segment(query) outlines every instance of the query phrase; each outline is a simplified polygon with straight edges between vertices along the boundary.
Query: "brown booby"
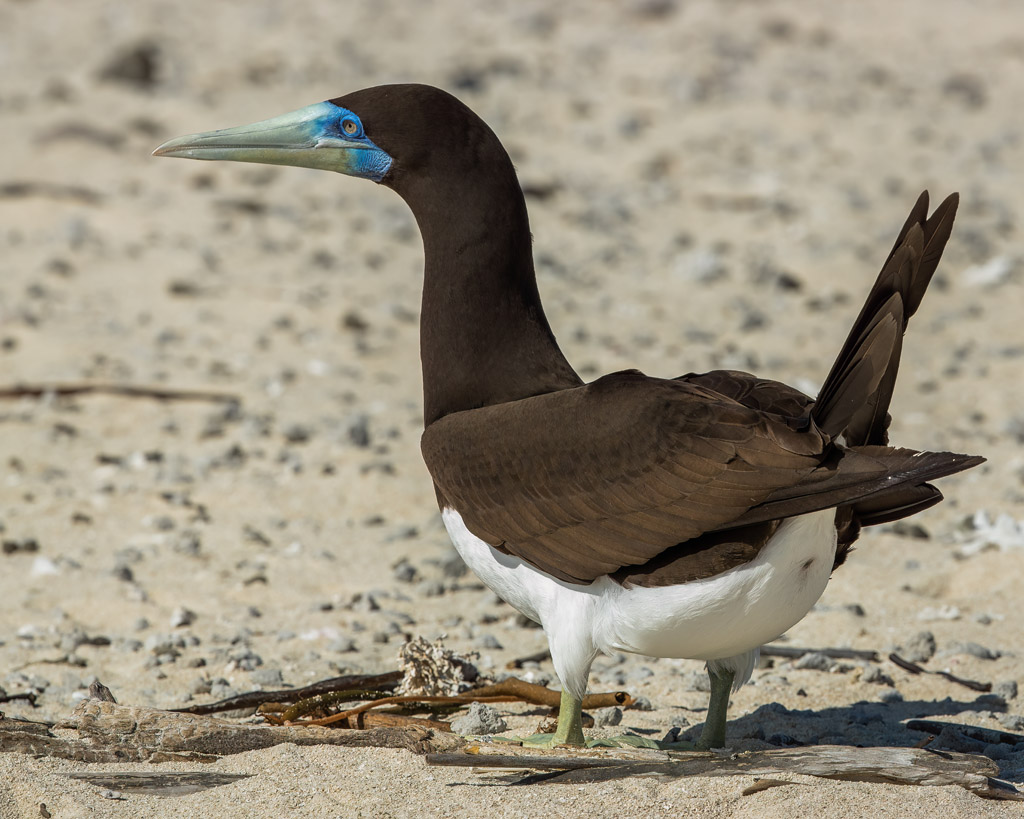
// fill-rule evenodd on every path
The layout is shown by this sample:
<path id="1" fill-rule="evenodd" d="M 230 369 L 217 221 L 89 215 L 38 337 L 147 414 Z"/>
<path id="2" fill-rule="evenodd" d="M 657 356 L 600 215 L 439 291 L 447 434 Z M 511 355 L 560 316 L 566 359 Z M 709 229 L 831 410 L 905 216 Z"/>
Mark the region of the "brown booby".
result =
<path id="1" fill-rule="evenodd" d="M 157 148 L 156 155 L 304 166 L 370 179 L 396 191 L 411 208 L 422 234 L 425 258 L 421 337 L 425 429 L 421 443 L 445 526 L 467 565 L 498 595 L 544 628 L 562 690 L 559 723 L 549 743 L 583 744 L 580 708 L 592 662 L 600 650 L 705 660 L 711 681 L 710 706 L 698 747 L 723 746 L 729 694 L 749 679 L 760 647 L 805 617 L 864 526 L 888 522 L 928 508 L 943 497 L 929 481 L 978 465 L 983 458 L 888 447 L 889 410 L 907 322 L 918 308 L 950 233 L 958 201 L 953 193 L 929 215 L 927 192 L 919 197 L 816 399 L 784 384 L 730 370 L 661 379 L 627 369 L 584 384 L 556 344 L 537 293 L 526 204 L 511 161 L 493 131 L 460 101 L 443 91 L 423 85 L 393 85 L 367 89 L 255 124 L 177 138 Z"/>

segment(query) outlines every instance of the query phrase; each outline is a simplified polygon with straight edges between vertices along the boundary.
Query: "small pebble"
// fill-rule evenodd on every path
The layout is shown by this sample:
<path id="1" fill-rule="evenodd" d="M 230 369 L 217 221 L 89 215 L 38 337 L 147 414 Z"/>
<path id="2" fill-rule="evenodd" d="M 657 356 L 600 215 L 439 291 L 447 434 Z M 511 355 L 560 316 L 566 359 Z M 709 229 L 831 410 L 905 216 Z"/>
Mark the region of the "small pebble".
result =
<path id="1" fill-rule="evenodd" d="M 926 662 L 932 658 L 936 651 L 936 640 L 931 631 L 920 631 L 904 643 L 898 647 L 897 653 L 905 659 L 915 663 Z"/>
<path id="2" fill-rule="evenodd" d="M 1012 700 L 1017 698 L 1018 694 L 1018 683 L 1014 680 L 1007 680 L 998 683 L 994 686 L 993 693 L 999 696 L 1004 700 Z"/>
<path id="3" fill-rule="evenodd" d="M 336 653 L 348 653 L 357 651 L 357 647 L 353 639 L 343 636 L 332 640 L 327 646 L 327 650 Z"/>
<path id="4" fill-rule="evenodd" d="M 197 614 L 193 611 L 185 607 L 178 607 L 174 609 L 170 618 L 170 627 L 175 628 L 191 625 L 197 619 Z"/>
<path id="5" fill-rule="evenodd" d="M 633 703 L 628 707 L 632 710 L 647 711 L 651 711 L 655 710 L 651 700 L 645 696 L 637 696 L 633 698 Z"/>
<path id="6" fill-rule="evenodd" d="M 604 708 L 593 711 L 593 715 L 595 727 L 607 727 L 619 725 L 621 723 L 623 714 L 621 708 L 615 706 Z"/>
<path id="7" fill-rule="evenodd" d="M 192 684 L 189 690 L 190 694 L 195 695 L 203 695 L 211 693 L 212 681 L 206 677 L 198 677 Z"/>
<path id="8" fill-rule="evenodd" d="M 1001 652 L 990 649 L 974 642 L 965 642 L 963 643 L 954 643 L 950 645 L 950 652 L 967 654 L 983 660 L 996 660 L 1001 656 Z"/>
<path id="9" fill-rule="evenodd" d="M 1024 731 L 1024 716 L 1013 714 L 999 714 L 995 716 L 997 720 L 1006 730 L 1013 732 L 1019 732 Z"/>
<path id="10" fill-rule="evenodd" d="M 831 658 L 819 652 L 812 652 L 803 655 L 793 666 L 796 669 L 805 669 L 828 672 L 836 666 L 836 662 Z"/>
<path id="11" fill-rule="evenodd" d="M 439 562 L 439 566 L 445 578 L 454 579 L 460 578 L 467 574 L 468 568 L 460 555 L 452 548 Z"/>
<path id="12" fill-rule="evenodd" d="M 491 634 L 484 634 L 479 637 L 477 641 L 477 646 L 480 648 L 492 650 L 501 650 L 503 647 L 496 637 Z"/>
<path id="13" fill-rule="evenodd" d="M 266 687 L 281 688 L 284 684 L 284 680 L 282 670 L 275 668 L 260 668 L 252 671 L 250 680 L 253 684 Z"/>
<path id="14" fill-rule="evenodd" d="M 404 583 L 411 583 L 417 578 L 418 574 L 417 569 L 410 563 L 403 558 L 393 569 L 393 576 L 396 581 Z"/>
<path id="15" fill-rule="evenodd" d="M 861 682 L 872 684 L 886 685 L 890 686 L 894 685 L 892 678 L 887 675 L 877 666 L 869 664 L 864 666 L 860 678 Z"/>
<path id="16" fill-rule="evenodd" d="M 263 659 L 257 654 L 247 647 L 243 647 L 242 649 L 229 653 L 229 660 L 232 667 L 238 670 L 245 671 L 253 671 L 259 666 L 263 665 Z"/>
<path id="17" fill-rule="evenodd" d="M 495 708 L 482 703 L 475 702 L 470 705 L 468 713 L 451 721 L 451 728 L 454 733 L 465 736 L 475 736 L 495 734 L 507 730 L 507 724 Z"/>
<path id="18" fill-rule="evenodd" d="M 703 671 L 692 671 L 684 676 L 683 690 L 693 692 L 710 692 L 710 680 L 708 674 Z"/>
<path id="19" fill-rule="evenodd" d="M 416 588 L 416 592 L 421 596 L 426 597 L 439 597 L 445 594 L 445 587 L 443 583 L 436 580 L 424 580 L 419 583 Z"/>

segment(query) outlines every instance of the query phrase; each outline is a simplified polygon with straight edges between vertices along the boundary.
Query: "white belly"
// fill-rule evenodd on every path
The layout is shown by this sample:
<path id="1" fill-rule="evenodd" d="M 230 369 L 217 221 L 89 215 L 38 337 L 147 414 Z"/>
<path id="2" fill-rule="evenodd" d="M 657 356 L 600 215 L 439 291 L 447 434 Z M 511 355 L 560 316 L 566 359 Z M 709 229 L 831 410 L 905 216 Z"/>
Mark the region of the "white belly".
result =
<path id="1" fill-rule="evenodd" d="M 587 669 L 596 651 L 616 650 L 652 656 L 710 660 L 735 657 L 774 639 L 801 620 L 823 593 L 831 572 L 836 546 L 835 509 L 829 509 L 786 520 L 753 561 L 712 577 L 675 586 L 653 588 L 623 587 L 605 576 L 588 585 L 566 583 L 536 569 L 519 558 L 499 552 L 469 532 L 457 510 L 445 509 L 441 515 L 454 545 L 471 570 L 502 599 L 544 627 L 549 639 L 557 671 L 564 684 L 563 669 L 584 662 Z"/>

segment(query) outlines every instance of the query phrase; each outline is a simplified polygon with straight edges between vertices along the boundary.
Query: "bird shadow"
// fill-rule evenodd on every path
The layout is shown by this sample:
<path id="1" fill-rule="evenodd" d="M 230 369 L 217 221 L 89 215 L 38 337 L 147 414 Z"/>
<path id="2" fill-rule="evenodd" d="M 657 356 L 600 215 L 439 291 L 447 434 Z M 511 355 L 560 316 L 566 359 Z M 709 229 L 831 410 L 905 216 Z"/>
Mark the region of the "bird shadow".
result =
<path id="1" fill-rule="evenodd" d="M 989 695 L 983 695 L 973 700 L 946 698 L 942 700 L 896 700 L 887 702 L 862 700 L 848 705 L 814 709 L 792 709 L 778 703 L 766 704 L 749 713 L 730 720 L 727 731 L 728 746 L 734 751 L 765 750 L 770 748 L 821 745 L 844 745 L 858 747 L 916 747 L 928 738 L 928 733 L 908 728 L 907 721 L 944 717 L 964 717 L 981 712 L 1007 712 L 1006 703 Z M 929 748 L 987 755 L 1000 766 L 1000 776 L 1017 781 L 1024 779 L 1024 743 L 1014 745 L 983 742 L 961 734 L 957 729 L 972 730 L 968 722 L 950 722 L 951 731 L 945 732 L 930 744 Z M 694 741 L 699 735 L 702 724 L 697 723 L 678 733 L 678 740 Z"/>

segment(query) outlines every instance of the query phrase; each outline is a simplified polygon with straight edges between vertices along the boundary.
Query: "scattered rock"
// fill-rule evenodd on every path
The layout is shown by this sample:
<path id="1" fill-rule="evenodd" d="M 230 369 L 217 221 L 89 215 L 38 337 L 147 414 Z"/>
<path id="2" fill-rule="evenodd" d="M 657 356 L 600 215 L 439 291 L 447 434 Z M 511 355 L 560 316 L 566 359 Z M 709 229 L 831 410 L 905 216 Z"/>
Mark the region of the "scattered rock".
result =
<path id="1" fill-rule="evenodd" d="M 351 638 L 342 636 L 334 639 L 327 646 L 327 650 L 336 653 L 350 653 L 358 650 L 355 641 Z"/>
<path id="2" fill-rule="evenodd" d="M 1001 652 L 987 648 L 975 642 L 956 642 L 951 644 L 949 648 L 949 652 L 954 654 L 958 653 L 967 654 L 974 657 L 985 660 L 995 660 L 1002 656 Z"/>
<path id="3" fill-rule="evenodd" d="M 172 628 L 177 628 L 190 625 L 195 622 L 197 615 L 195 612 L 185 607 L 176 607 L 172 613 L 169 623 Z"/>
<path id="4" fill-rule="evenodd" d="M 396 581 L 404 583 L 412 583 L 418 578 L 418 571 L 407 559 L 403 558 L 393 567 L 393 576 Z"/>
<path id="5" fill-rule="evenodd" d="M 1006 680 L 996 684 L 993 689 L 993 693 L 999 696 L 1005 701 L 1016 699 L 1018 695 L 1018 683 L 1014 680 Z"/>
<path id="6" fill-rule="evenodd" d="M 161 57 L 161 49 L 153 42 L 142 42 L 120 51 L 111 58 L 100 72 L 100 79 L 126 84 L 141 90 L 150 88 L 158 82 L 158 70 Z"/>
<path id="7" fill-rule="evenodd" d="M 897 648 L 897 653 L 906 660 L 916 663 L 926 662 L 932 658 L 936 651 L 936 639 L 931 631 L 920 631 Z"/>
<path id="8" fill-rule="evenodd" d="M 864 665 L 860 676 L 860 680 L 865 683 L 892 686 L 894 685 L 893 679 L 882 671 L 878 666 L 871 664 Z"/>
<path id="9" fill-rule="evenodd" d="M 258 686 L 277 689 L 283 687 L 284 681 L 283 674 L 281 670 L 277 668 L 260 668 L 252 671 L 250 678 L 251 683 Z"/>
<path id="10" fill-rule="evenodd" d="M 796 669 L 807 669 L 827 672 L 832 670 L 837 664 L 835 660 L 819 652 L 812 652 L 803 655 L 793 666 Z"/>
<path id="11" fill-rule="evenodd" d="M 710 679 L 708 675 L 705 671 L 691 671 L 683 675 L 683 690 L 691 692 L 710 692 Z"/>
<path id="12" fill-rule="evenodd" d="M 466 736 L 476 736 L 496 734 L 506 731 L 508 726 L 499 713 L 492 707 L 483 703 L 473 702 L 466 714 L 451 721 L 451 727 L 454 733 Z"/>
<path id="13" fill-rule="evenodd" d="M 622 709 L 616 706 L 598 709 L 593 712 L 594 723 L 595 727 L 606 727 L 615 726 L 620 724 L 623 716 Z"/>

